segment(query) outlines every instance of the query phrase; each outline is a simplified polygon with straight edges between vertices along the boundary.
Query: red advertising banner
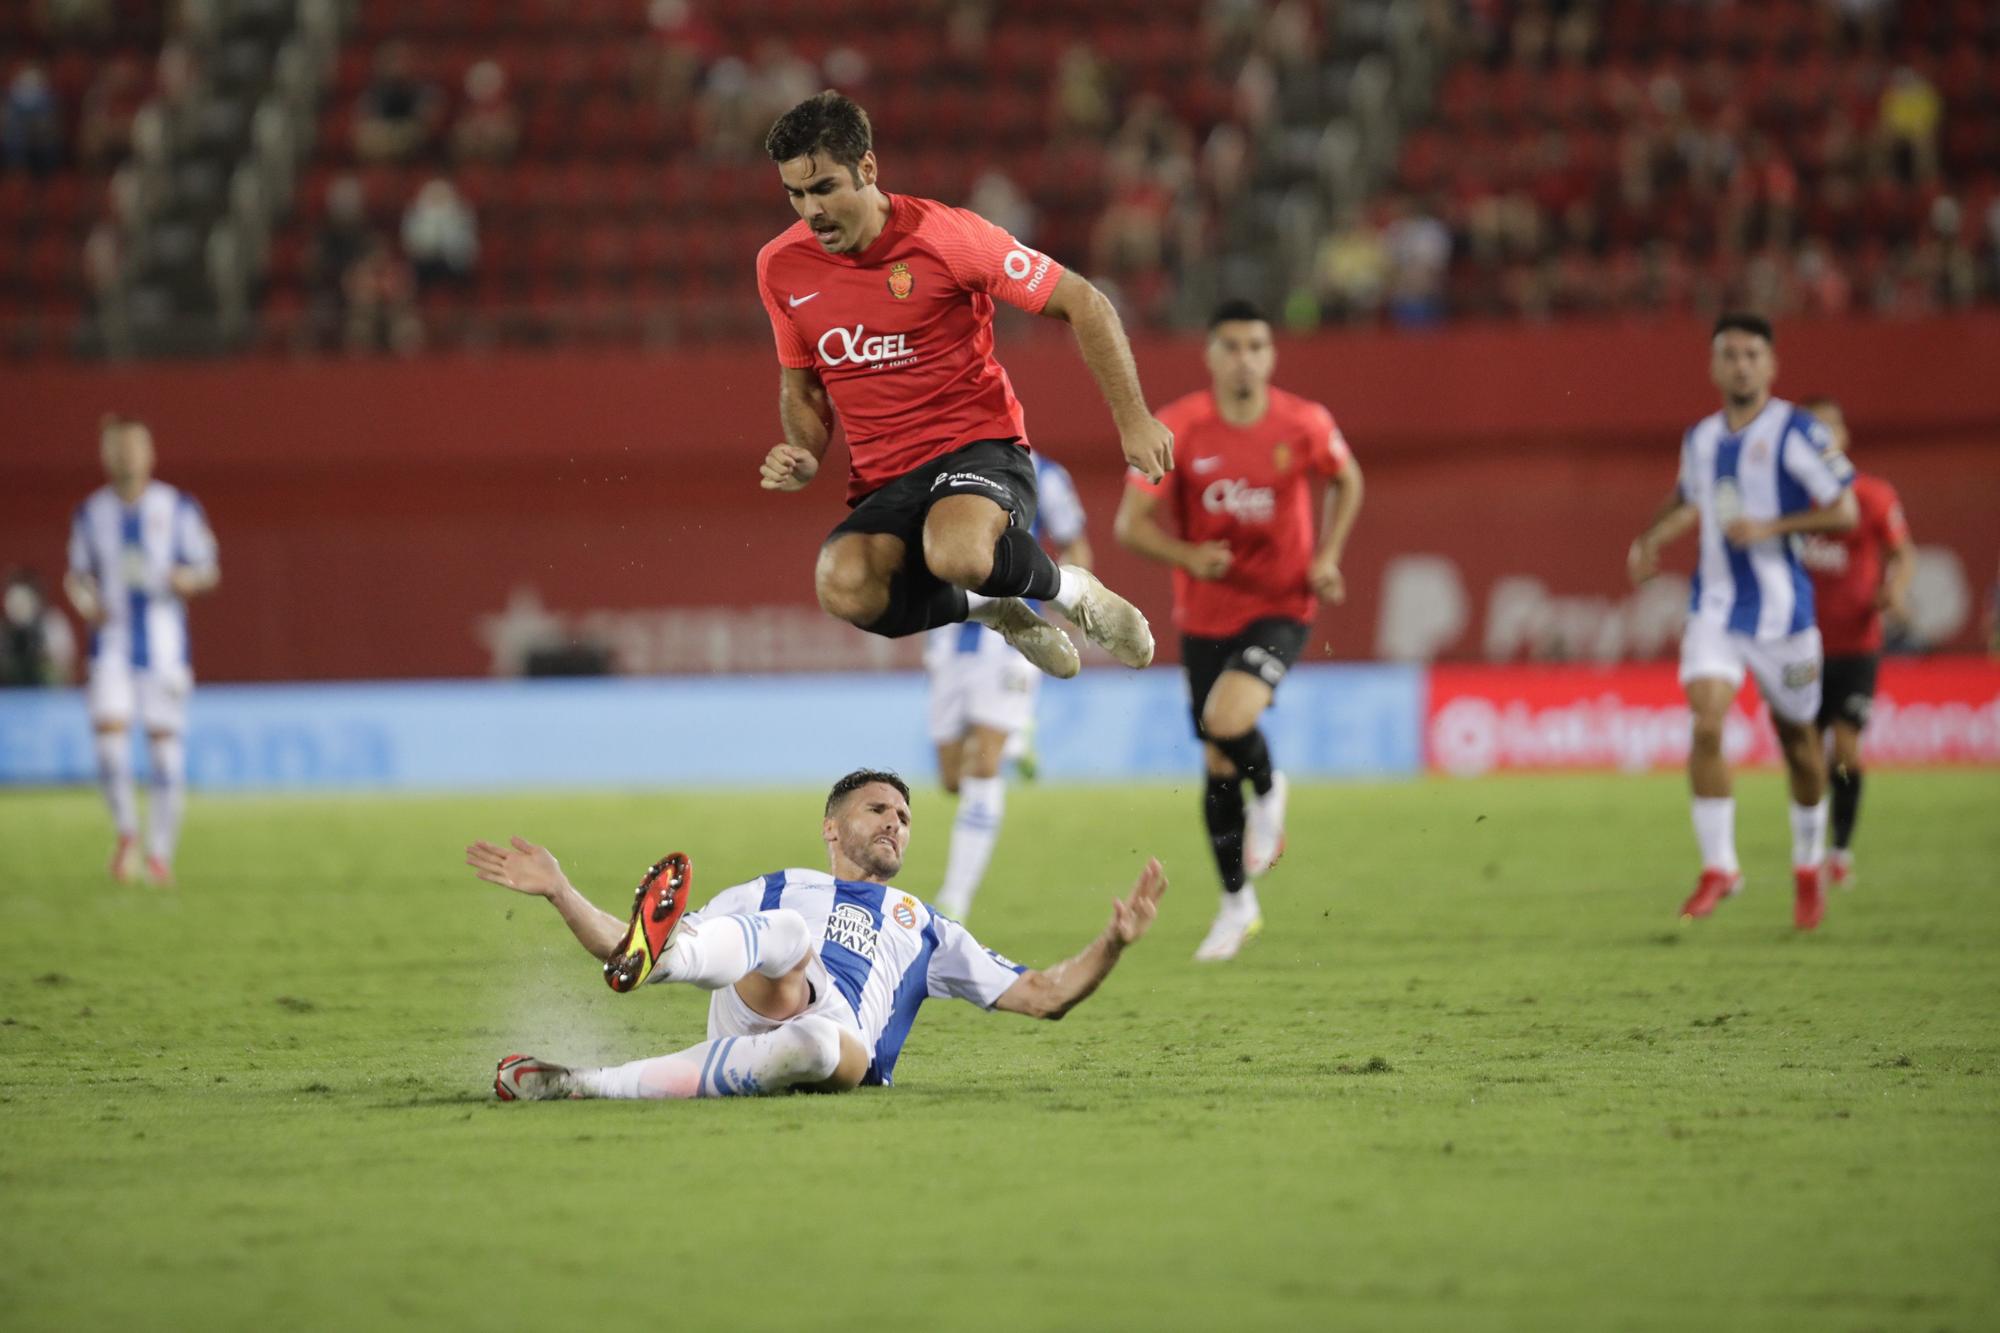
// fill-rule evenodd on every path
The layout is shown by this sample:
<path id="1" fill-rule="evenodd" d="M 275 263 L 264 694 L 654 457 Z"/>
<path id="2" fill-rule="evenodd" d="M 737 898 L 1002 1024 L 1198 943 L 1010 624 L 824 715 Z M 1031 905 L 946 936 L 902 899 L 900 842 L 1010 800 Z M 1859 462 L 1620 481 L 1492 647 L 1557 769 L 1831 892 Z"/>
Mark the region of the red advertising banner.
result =
<path id="1" fill-rule="evenodd" d="M 1601 668 L 1438 666 L 1431 671 L 1423 747 L 1427 769 L 1460 777 L 1500 771 L 1666 769 L 1684 765 L 1689 747 L 1688 714 L 1673 664 Z M 2000 662 L 1972 658 L 1890 659 L 1883 663 L 1871 722 L 1864 736 L 1864 756 L 1873 763 L 1900 765 L 2000 764 Z M 1772 765 L 1778 761 L 1774 732 L 1756 687 L 1746 680 L 1727 723 L 1724 747 L 1732 765 Z"/>

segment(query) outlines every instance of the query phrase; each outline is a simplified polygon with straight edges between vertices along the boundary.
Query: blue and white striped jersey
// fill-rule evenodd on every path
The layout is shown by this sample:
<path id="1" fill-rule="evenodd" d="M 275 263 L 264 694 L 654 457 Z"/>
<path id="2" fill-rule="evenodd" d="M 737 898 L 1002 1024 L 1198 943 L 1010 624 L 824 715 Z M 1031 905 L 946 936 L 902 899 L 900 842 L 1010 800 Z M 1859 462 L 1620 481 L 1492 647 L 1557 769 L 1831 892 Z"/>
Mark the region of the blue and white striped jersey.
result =
<path id="1" fill-rule="evenodd" d="M 687 919 L 699 923 L 732 915 L 786 908 L 799 912 L 818 940 L 816 951 L 872 1057 L 864 1084 L 887 1085 L 920 1005 L 928 998 L 958 998 L 989 1009 L 1026 969 L 983 946 L 963 927 L 902 890 L 876 883 L 839 880 L 823 870 L 786 869 L 723 890 Z"/>
<path id="2" fill-rule="evenodd" d="M 1072 477 L 1062 465 L 1038 453 L 1032 454 L 1039 507 L 1032 533 L 1060 550 L 1082 538 L 1087 518 Z M 939 627 L 929 631 L 925 649 L 926 665 L 933 666 L 948 656 L 1014 652 L 1001 636 L 973 620 Z"/>
<path id="3" fill-rule="evenodd" d="M 218 559 L 217 544 L 197 500 L 167 483 L 152 481 L 129 507 L 109 485 L 92 493 L 76 510 L 69 545 L 69 567 L 75 572 L 93 577 L 106 618 L 91 635 L 92 658 L 121 658 L 137 668 L 174 668 L 189 665 L 189 647 L 185 603 L 172 589 L 169 578 L 175 567 L 214 569 Z"/>
<path id="4" fill-rule="evenodd" d="M 1700 550 L 1691 599 L 1691 615 L 1709 620 L 1729 631 L 1762 639 L 1782 638 L 1814 626 L 1813 588 L 1799 556 L 1801 538 L 1784 535 L 1741 549 L 1725 541 L 1724 530 L 1735 518 L 1774 519 L 1833 503 L 1852 485 L 1853 469 L 1822 424 L 1787 400 L 1773 398 L 1742 430 L 1732 433 L 1720 411 L 1696 424 L 1684 437 L 1678 486 L 1682 501 L 1696 505 L 1700 520 Z"/>

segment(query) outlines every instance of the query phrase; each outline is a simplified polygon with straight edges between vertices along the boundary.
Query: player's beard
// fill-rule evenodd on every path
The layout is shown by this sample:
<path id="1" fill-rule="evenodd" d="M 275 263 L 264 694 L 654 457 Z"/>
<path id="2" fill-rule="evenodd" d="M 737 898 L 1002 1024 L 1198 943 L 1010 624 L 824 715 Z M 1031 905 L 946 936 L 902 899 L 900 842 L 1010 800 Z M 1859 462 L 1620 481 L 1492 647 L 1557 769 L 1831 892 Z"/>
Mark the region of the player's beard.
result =
<path id="1" fill-rule="evenodd" d="M 865 836 L 854 839 L 842 849 L 848 860 L 871 875 L 879 875 L 885 879 L 899 872 L 903 858 L 901 850 L 892 850 L 890 845 L 871 836 Z"/>

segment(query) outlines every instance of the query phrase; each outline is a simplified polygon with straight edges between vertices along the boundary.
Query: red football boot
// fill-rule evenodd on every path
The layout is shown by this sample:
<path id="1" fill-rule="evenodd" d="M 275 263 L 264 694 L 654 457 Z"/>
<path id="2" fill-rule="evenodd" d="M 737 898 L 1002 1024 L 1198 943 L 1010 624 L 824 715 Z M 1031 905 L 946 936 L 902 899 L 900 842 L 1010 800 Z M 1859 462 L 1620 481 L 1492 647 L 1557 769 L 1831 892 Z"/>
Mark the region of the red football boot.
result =
<path id="1" fill-rule="evenodd" d="M 1795 901 L 1794 912 L 1795 926 L 1801 930 L 1811 930 L 1821 922 L 1825 909 L 1821 867 L 1815 866 L 1794 867 Z"/>
<path id="2" fill-rule="evenodd" d="M 691 860 L 684 854 L 675 852 L 655 863 L 639 884 L 628 931 L 603 967 L 608 986 L 620 993 L 632 991 L 652 970 L 672 944 L 672 937 L 686 912 L 692 880 Z"/>
<path id="3" fill-rule="evenodd" d="M 1722 899 L 1737 893 L 1742 883 L 1741 871 L 1725 871 L 1714 868 L 1705 868 L 1693 893 L 1681 907 L 1682 920 L 1703 918 L 1711 914 Z"/>
<path id="4" fill-rule="evenodd" d="M 119 834 L 109 863 L 108 872 L 116 882 L 129 883 L 137 879 L 140 872 L 140 852 L 137 837 L 127 834 Z"/>
<path id="5" fill-rule="evenodd" d="M 1844 890 L 1852 888 L 1855 873 L 1851 851 L 1843 849 L 1836 849 L 1829 853 L 1826 864 L 1827 877 L 1833 886 Z"/>

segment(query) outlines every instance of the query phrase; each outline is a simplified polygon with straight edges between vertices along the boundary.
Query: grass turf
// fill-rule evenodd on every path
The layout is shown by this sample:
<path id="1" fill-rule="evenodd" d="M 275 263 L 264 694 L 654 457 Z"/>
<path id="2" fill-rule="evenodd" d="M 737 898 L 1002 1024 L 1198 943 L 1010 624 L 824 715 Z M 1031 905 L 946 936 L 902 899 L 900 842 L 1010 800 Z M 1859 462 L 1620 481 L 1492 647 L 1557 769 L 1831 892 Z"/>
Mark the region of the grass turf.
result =
<path id="1" fill-rule="evenodd" d="M 1767 775 L 1740 784 L 1747 893 L 1690 928 L 1673 916 L 1693 877 L 1684 799 L 1676 780 L 1594 777 L 1297 789 L 1288 859 L 1262 886 L 1269 931 L 1233 965 L 1198 969 L 1187 961 L 1215 903 L 1193 788 L 1014 789 L 1000 850 L 970 925 L 990 944 L 1026 962 L 1052 962 L 1084 943 L 1149 850 L 1175 875 L 1159 924 L 1097 997 L 1055 1026 L 940 1002 L 925 1007 L 890 1090 L 749 1102 L 495 1104 L 491 1064 L 516 1048 L 577 1064 L 661 1053 L 701 1037 L 704 997 L 676 989 L 615 996 L 544 904 L 477 883 L 457 862 L 464 841 L 517 831 L 550 843 L 585 892 L 619 913 L 642 866 L 672 846 L 695 855 L 698 896 L 782 864 L 820 865 L 815 793 L 195 801 L 175 894 L 106 886 L 104 816 L 89 793 L 13 793 L 0 798 L 0 1299 L 7 1327 L 564 1327 L 604 1318 L 681 1327 L 934 1328 L 1976 1328 L 2000 1309 L 2000 821 L 2000 773 L 1878 774 L 1872 777 L 1860 848 L 1863 879 L 1810 938 L 1791 931 L 1782 789 Z M 906 886 L 926 892 L 940 877 L 950 807 L 922 791 Z"/>

